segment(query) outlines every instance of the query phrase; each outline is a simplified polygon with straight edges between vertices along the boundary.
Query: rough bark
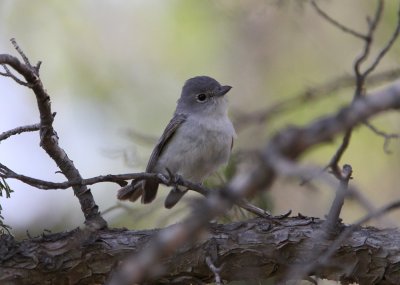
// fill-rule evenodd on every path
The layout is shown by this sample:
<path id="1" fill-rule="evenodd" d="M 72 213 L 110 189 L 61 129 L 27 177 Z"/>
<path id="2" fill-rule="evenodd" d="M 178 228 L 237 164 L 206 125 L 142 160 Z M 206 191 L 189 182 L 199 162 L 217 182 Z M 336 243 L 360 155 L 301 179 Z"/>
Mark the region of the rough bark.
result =
<path id="1" fill-rule="evenodd" d="M 172 256 L 164 260 L 163 276 L 155 280 L 147 280 L 152 284 L 197 284 L 201 282 L 212 282 L 215 277 L 205 262 L 208 256 L 216 266 L 223 265 L 220 275 L 225 281 L 254 279 L 279 278 L 297 266 L 302 266 L 315 260 L 330 247 L 335 236 L 326 237 L 323 233 L 323 221 L 318 219 L 295 217 L 284 219 L 277 224 L 261 218 L 227 224 L 211 224 L 207 233 L 193 246 L 183 246 Z M 0 251 L 0 284 L 89 284 L 104 283 L 112 269 L 125 257 L 144 247 L 158 230 L 133 231 L 118 229 L 101 230 L 93 232 L 78 229 L 67 233 L 52 234 L 22 241 L 17 241 L 6 235 L 1 236 Z M 354 282 L 361 284 L 400 284 L 400 231 L 396 229 L 379 230 L 371 227 L 359 227 L 342 243 L 337 251 L 329 260 L 329 264 L 319 264 L 312 274 L 318 277 L 341 281 L 345 283 Z M 337 235 L 348 227 L 340 225 Z"/>

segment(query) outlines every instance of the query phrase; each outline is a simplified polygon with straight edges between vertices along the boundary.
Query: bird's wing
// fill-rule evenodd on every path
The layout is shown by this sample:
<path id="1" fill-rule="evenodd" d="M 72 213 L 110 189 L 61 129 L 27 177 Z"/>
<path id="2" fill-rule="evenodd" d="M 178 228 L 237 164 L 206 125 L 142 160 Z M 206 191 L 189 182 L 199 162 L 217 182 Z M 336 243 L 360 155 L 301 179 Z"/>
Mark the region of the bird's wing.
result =
<path id="1" fill-rule="evenodd" d="M 168 124 L 159 140 L 152 153 L 149 160 L 146 170 L 146 172 L 152 172 L 158 160 L 169 140 L 172 138 L 176 131 L 182 123 L 186 120 L 187 116 L 183 114 L 175 114 Z"/>

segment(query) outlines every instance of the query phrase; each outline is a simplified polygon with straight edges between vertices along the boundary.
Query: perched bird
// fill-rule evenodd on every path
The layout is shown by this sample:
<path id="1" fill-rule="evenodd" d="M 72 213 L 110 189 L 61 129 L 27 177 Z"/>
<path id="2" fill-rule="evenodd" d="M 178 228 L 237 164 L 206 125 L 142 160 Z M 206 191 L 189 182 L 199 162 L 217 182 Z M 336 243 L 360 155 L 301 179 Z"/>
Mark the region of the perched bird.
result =
<path id="1" fill-rule="evenodd" d="M 228 115 L 228 103 L 225 96 L 232 86 L 222 86 L 213 78 L 206 76 L 198 76 L 185 81 L 175 112 L 154 149 L 147 165 L 146 172 L 151 173 L 161 173 L 165 175 L 173 174 L 195 183 L 201 183 L 208 176 L 216 171 L 222 165 L 227 163 L 230 155 L 236 133 Z M 156 179 L 147 179 L 149 180 L 132 181 L 133 187 L 121 189 L 118 193 L 118 199 L 135 201 L 141 196 L 142 203 L 150 203 L 155 199 L 159 184 Z M 172 208 L 189 189 L 182 186 L 172 188 L 165 201 L 165 208 Z"/>

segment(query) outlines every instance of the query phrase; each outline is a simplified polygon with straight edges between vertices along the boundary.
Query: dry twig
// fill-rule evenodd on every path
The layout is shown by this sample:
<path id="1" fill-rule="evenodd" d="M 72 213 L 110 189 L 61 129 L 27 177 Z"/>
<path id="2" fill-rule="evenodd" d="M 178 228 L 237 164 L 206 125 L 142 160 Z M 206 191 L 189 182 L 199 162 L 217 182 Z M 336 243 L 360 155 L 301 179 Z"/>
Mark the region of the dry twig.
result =
<path id="1" fill-rule="evenodd" d="M 69 158 L 64 150 L 59 146 L 59 139 L 56 132 L 53 127 L 54 115 L 56 114 L 52 112 L 50 98 L 41 81 L 39 74 L 40 62 L 35 66 L 31 65 L 27 57 L 18 45 L 14 39 L 10 39 L 12 43 L 24 62 L 22 63 L 18 58 L 5 54 L 0 54 L 0 64 L 4 66 L 10 66 L 22 76 L 25 78 L 27 85 L 35 94 L 40 115 L 40 145 L 46 152 L 56 163 L 62 172 L 69 181 L 80 181 L 82 178 L 78 170 Z M 107 226 L 106 222 L 101 216 L 90 190 L 86 186 L 80 185 L 74 185 L 73 190 L 80 202 L 82 211 L 85 217 L 85 223 L 93 228 L 102 228 Z"/>
<path id="2" fill-rule="evenodd" d="M 33 125 L 28 125 L 15 128 L 11 130 L 3 132 L 0 135 L 0 141 L 4 140 L 10 137 L 11 136 L 19 134 L 26 132 L 30 132 L 37 131 L 40 129 L 40 124 L 31 124 Z"/>
<path id="3" fill-rule="evenodd" d="M 360 39 L 365 40 L 367 39 L 367 36 L 348 27 L 342 24 L 336 20 L 334 19 L 321 9 L 314 0 L 311 0 L 312 7 L 316 10 L 318 14 L 322 17 L 328 22 L 342 31 L 351 35 L 355 37 Z"/>
<path id="4" fill-rule="evenodd" d="M 368 20 L 368 30 L 363 49 L 361 53 L 357 58 L 354 64 L 354 71 L 356 78 L 355 80 L 356 86 L 355 92 L 353 98 L 353 102 L 360 98 L 365 94 L 365 83 L 368 76 L 376 67 L 393 45 L 400 32 L 400 5 L 397 15 L 397 24 L 393 34 L 375 58 L 372 64 L 363 71 L 361 71 L 361 65 L 365 62 L 369 55 L 372 44 L 373 44 L 374 34 L 379 23 L 380 22 L 384 7 L 384 0 L 379 0 L 375 12 L 375 14 L 372 20 Z M 329 167 L 337 178 L 341 181 L 341 175 L 339 163 L 350 142 L 352 132 L 352 128 L 349 128 L 346 132 L 341 143 L 328 165 L 327 168 Z"/>

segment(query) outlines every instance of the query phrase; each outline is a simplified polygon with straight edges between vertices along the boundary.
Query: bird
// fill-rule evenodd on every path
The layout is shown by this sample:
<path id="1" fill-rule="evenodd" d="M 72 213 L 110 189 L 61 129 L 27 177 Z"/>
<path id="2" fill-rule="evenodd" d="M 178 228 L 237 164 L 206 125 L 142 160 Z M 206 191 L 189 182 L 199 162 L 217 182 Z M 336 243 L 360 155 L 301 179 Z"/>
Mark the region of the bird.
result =
<path id="1" fill-rule="evenodd" d="M 181 177 L 194 183 L 201 183 L 209 176 L 217 171 L 220 167 L 228 162 L 236 135 L 234 127 L 228 116 L 228 101 L 225 95 L 233 88 L 227 85 L 222 85 L 216 80 L 208 76 L 197 76 L 187 80 L 183 86 L 180 97 L 177 102 L 176 110 L 157 143 L 152 152 L 146 168 L 146 173 L 160 173 L 169 177 L 173 174 L 177 177 Z M 132 187 L 125 187 L 118 190 L 117 199 L 135 201 L 140 197 L 143 204 L 151 203 L 156 197 L 159 184 L 157 177 L 144 180 L 132 181 Z M 182 186 L 175 186 L 169 193 L 164 203 L 165 208 L 171 208 L 176 205 L 188 189 Z"/>

